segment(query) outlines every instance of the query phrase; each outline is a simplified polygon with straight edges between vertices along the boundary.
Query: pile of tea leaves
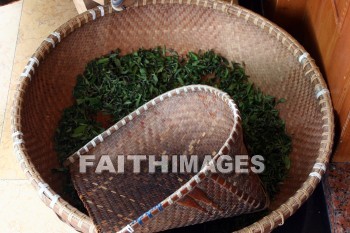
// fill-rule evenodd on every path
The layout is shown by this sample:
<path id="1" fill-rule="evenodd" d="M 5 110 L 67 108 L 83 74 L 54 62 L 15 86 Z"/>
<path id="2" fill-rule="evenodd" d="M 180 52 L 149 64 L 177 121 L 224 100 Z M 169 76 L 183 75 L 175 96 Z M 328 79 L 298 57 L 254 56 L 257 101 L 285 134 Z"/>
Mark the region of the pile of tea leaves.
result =
<path id="1" fill-rule="evenodd" d="M 291 139 L 286 132 L 284 123 L 280 116 L 276 106 L 285 101 L 263 93 L 249 81 L 243 67 L 236 63 L 231 63 L 221 56 L 212 51 L 194 53 L 190 52 L 185 56 L 180 56 L 174 51 L 161 47 L 149 50 L 141 49 L 121 57 L 120 51 L 115 51 L 106 56 L 99 58 L 88 63 L 83 74 L 79 76 L 73 94 L 76 102 L 64 111 L 55 135 L 55 148 L 61 162 L 103 131 L 131 112 L 145 103 L 163 93 L 178 87 L 193 84 L 203 84 L 213 86 L 227 93 L 235 100 L 241 113 L 245 144 L 250 154 L 263 156 L 265 160 L 265 171 L 259 175 L 271 199 L 278 191 L 278 184 L 286 178 L 290 165 L 289 154 L 292 148 Z M 67 191 L 74 198 L 74 192 L 71 184 L 67 179 L 67 185 L 72 189 Z"/>

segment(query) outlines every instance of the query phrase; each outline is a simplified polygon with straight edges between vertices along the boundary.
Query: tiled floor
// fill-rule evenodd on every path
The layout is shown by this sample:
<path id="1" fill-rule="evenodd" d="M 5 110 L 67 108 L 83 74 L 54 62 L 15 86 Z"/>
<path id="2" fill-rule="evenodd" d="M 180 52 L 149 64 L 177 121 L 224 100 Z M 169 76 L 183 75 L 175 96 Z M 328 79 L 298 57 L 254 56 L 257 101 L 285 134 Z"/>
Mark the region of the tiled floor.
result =
<path id="1" fill-rule="evenodd" d="M 53 212 L 41 202 L 37 194 L 28 182 L 27 180 L 0 180 L 0 223 L 1 232 L 6 233 L 42 233 L 53 232 L 57 233 L 76 232 L 69 226 L 61 222 Z"/>
<path id="2" fill-rule="evenodd" d="M 347 163 L 333 163 L 330 165 L 329 170 L 326 175 L 326 179 L 324 181 L 325 192 L 327 199 L 327 203 L 330 221 L 332 232 L 337 233 L 350 233 L 350 202 L 349 198 L 350 194 L 350 162 Z"/>
<path id="3" fill-rule="evenodd" d="M 0 232 L 9 233 L 36 232 L 34 233 L 49 232 L 75 232 L 72 228 L 61 222 L 51 210 L 43 204 L 34 190 L 25 179 L 23 172 L 20 170 L 12 148 L 12 141 L 10 133 L 10 125 L 11 105 L 18 78 L 27 62 L 27 61 L 44 38 L 48 35 L 56 28 L 77 14 L 72 0 L 24 0 L 6 6 L 0 7 L 0 96 L 0 211 Z"/>
<path id="4" fill-rule="evenodd" d="M 7 36 L 0 36 L 0 52 L 1 50 L 0 59 L 0 89 L 1 87 L 0 96 L 0 138 L 1 140 L 2 131 L 4 120 L 4 115 L 6 107 L 7 97 L 9 89 L 11 75 L 16 45 L 18 29 L 19 25 L 22 6 L 22 2 L 15 2 L 15 3 L 1 7 L 0 8 L 0 30 L 1 34 Z"/>

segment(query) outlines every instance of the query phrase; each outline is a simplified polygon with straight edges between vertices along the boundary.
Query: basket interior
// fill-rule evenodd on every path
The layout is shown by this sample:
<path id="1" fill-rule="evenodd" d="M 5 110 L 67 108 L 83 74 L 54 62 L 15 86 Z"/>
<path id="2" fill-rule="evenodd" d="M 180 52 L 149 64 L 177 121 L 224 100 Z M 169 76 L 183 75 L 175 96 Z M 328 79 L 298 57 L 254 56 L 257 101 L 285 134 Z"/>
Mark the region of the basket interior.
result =
<path id="1" fill-rule="evenodd" d="M 282 41 L 277 39 L 266 30 L 241 17 L 230 15 L 208 8 L 190 5 L 170 4 L 130 8 L 122 13 L 109 14 L 88 23 L 76 30 L 56 45 L 40 64 L 27 87 L 24 95 L 21 122 L 27 152 L 36 168 L 46 182 L 59 194 L 62 190 L 63 184 L 59 174 L 52 174 L 51 169 L 59 166 L 54 148 L 53 136 L 64 109 L 73 104 L 72 91 L 76 82 L 76 77 L 83 72 L 86 64 L 91 60 L 106 54 L 118 48 L 125 54 L 142 47 L 151 48 L 164 45 L 177 51 L 181 54 L 193 51 L 212 49 L 230 60 L 244 64 L 251 81 L 265 92 L 279 98 L 284 98 L 288 101 L 280 106 L 281 116 L 285 121 L 288 133 L 292 136 L 293 150 L 291 154 L 291 167 L 289 176 L 281 186 L 281 190 L 271 204 L 273 210 L 295 193 L 302 183 L 306 180 L 319 153 L 323 129 L 323 122 L 319 104 L 315 97 L 314 86 L 305 76 L 302 67 L 298 60 Z"/>

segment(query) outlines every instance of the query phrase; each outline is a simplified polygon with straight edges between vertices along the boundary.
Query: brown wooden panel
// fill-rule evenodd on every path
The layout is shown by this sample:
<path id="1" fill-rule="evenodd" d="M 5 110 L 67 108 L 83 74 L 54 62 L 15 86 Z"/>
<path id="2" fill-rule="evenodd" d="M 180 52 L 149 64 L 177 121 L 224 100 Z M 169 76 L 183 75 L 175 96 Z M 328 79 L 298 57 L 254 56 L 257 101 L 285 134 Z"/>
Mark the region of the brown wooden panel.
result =
<path id="1" fill-rule="evenodd" d="M 338 26 L 338 29 L 341 30 L 346 17 L 350 2 L 350 0 L 332 0 L 332 5 L 335 12 L 336 21 Z"/>
<path id="2" fill-rule="evenodd" d="M 264 9 L 267 17 L 276 23 L 284 28 L 289 29 L 287 30 L 299 40 L 302 33 L 300 29 L 300 25 L 301 25 L 304 17 L 305 11 L 305 6 L 307 1 L 303 0 L 295 0 L 291 1 L 285 0 L 264 0 Z"/>

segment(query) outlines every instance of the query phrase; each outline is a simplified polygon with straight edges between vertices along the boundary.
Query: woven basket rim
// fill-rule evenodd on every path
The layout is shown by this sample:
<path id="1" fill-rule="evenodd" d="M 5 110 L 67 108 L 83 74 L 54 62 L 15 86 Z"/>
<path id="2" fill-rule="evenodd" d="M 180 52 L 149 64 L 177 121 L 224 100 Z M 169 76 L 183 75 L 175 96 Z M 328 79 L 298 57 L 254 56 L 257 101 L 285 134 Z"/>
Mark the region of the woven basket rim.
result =
<path id="1" fill-rule="evenodd" d="M 314 86 L 319 105 L 326 105 L 321 110 L 322 118 L 327 121 L 323 128 L 323 139 L 320 144 L 320 149 L 314 166 L 309 176 L 297 191 L 286 201 L 275 210 L 255 223 L 239 231 L 240 232 L 261 232 L 270 231 L 280 225 L 284 224 L 285 219 L 291 216 L 308 198 L 313 192 L 325 172 L 329 159 L 333 145 L 334 131 L 334 118 L 331 100 L 327 86 L 321 74 L 314 61 L 300 44 L 288 33 L 273 23 L 259 15 L 251 11 L 240 6 L 219 1 L 197 0 L 179 1 L 171 0 L 139 0 L 130 8 L 135 8 L 150 5 L 193 5 L 199 7 L 205 7 L 223 13 L 238 16 L 274 37 L 277 43 L 282 44 L 301 64 L 304 75 L 308 75 L 312 74 L 311 82 Z M 22 100 L 34 71 L 55 46 L 59 42 L 79 28 L 90 22 L 97 20 L 102 17 L 107 15 L 116 13 L 111 6 L 99 6 L 74 17 L 58 28 L 45 39 L 31 57 L 20 78 L 14 98 L 12 109 L 12 119 L 11 121 L 14 150 L 20 165 L 33 187 L 38 191 L 41 198 L 44 203 L 52 208 L 59 218 L 69 224 L 77 230 L 84 232 L 98 232 L 91 219 L 64 200 L 53 190 L 46 183 L 36 169 L 29 156 L 22 138 L 23 135 L 21 131 Z"/>

